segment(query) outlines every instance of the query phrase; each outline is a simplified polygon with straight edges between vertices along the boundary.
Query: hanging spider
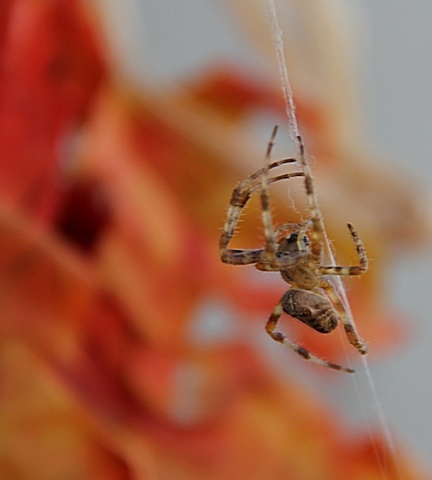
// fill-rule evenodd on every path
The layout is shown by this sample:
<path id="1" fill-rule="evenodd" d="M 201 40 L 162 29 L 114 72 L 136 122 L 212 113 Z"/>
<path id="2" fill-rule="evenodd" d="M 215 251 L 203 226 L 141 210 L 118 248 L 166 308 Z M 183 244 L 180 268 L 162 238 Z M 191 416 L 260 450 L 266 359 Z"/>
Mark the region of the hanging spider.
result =
<path id="1" fill-rule="evenodd" d="M 290 286 L 272 312 L 266 324 L 266 331 L 274 340 L 285 345 L 305 359 L 320 365 L 344 372 L 353 373 L 352 369 L 343 367 L 315 356 L 304 348 L 291 341 L 276 329 L 280 317 L 284 313 L 296 318 L 317 331 L 324 334 L 330 333 L 342 322 L 348 341 L 364 356 L 368 351 L 367 346 L 359 336 L 339 297 L 327 276 L 359 276 L 368 270 L 368 259 L 362 242 L 353 226 L 349 222 L 347 226 L 355 245 L 360 264 L 352 266 L 328 266 L 323 264 L 325 237 L 324 224 L 313 187 L 313 181 L 308 168 L 269 177 L 269 171 L 285 164 L 296 163 L 296 159 L 288 158 L 270 163 L 270 156 L 277 130 L 275 126 L 267 148 L 264 167 L 245 179 L 234 189 L 219 244 L 221 260 L 225 263 L 235 265 L 255 264 L 256 269 L 263 271 L 279 271 L 282 277 Z M 274 231 L 270 206 L 268 184 L 296 177 L 303 177 L 310 211 L 310 219 L 299 224 L 291 223 L 284 224 Z M 265 238 L 265 247 L 258 249 L 232 249 L 228 247 L 237 226 L 241 213 L 252 194 L 256 191 L 260 191 L 260 198 Z M 301 137 L 297 137 L 304 166 L 304 149 Z"/>

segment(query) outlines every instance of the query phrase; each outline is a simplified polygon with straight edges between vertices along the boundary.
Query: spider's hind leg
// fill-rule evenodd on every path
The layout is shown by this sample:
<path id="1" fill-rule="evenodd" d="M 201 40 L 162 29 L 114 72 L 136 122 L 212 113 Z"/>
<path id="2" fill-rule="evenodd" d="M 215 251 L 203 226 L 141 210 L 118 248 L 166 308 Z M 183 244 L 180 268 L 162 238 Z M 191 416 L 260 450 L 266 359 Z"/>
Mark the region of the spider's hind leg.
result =
<path id="1" fill-rule="evenodd" d="M 272 338 L 274 340 L 286 346 L 305 359 L 321 366 L 348 373 L 354 373 L 353 369 L 343 367 L 337 364 L 329 362 L 313 355 L 307 350 L 291 341 L 280 332 L 276 330 L 277 323 L 283 312 L 282 299 L 276 306 L 266 324 L 266 331 Z"/>
<path id="2" fill-rule="evenodd" d="M 361 338 L 358 333 L 354 325 L 350 319 L 347 313 L 333 287 L 331 284 L 324 280 L 320 286 L 324 289 L 334 306 L 339 314 L 342 321 L 344 327 L 345 333 L 350 344 L 354 346 L 362 355 L 366 355 L 368 352 L 368 348 L 365 342 Z"/>

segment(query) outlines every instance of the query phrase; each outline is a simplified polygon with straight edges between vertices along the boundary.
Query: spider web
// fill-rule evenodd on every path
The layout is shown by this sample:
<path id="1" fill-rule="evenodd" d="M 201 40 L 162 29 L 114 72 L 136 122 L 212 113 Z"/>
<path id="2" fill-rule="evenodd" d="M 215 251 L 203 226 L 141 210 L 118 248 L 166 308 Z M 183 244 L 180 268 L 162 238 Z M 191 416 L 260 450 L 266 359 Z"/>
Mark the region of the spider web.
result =
<path id="1" fill-rule="evenodd" d="M 289 132 L 293 143 L 296 147 L 296 154 L 297 161 L 304 173 L 308 176 L 313 179 L 311 168 L 306 154 L 302 152 L 303 147 L 300 142 L 300 133 L 297 120 L 295 103 L 284 52 L 284 44 L 282 31 L 279 26 L 274 0 L 268 0 L 268 7 L 270 23 L 274 39 L 275 46 L 281 82 L 285 103 L 285 110 L 288 120 Z M 312 197 L 317 209 L 320 213 L 320 220 L 325 239 L 324 251 L 325 255 L 332 265 L 335 265 L 335 259 L 327 234 L 317 199 L 314 188 Z M 350 319 L 353 323 L 352 313 L 347 299 L 346 290 L 340 277 L 336 276 L 331 279 L 337 292 Z"/>
<path id="2" fill-rule="evenodd" d="M 285 102 L 285 107 L 291 139 L 296 148 L 298 163 L 303 172 L 313 180 L 313 176 L 308 159 L 302 144 L 296 114 L 296 108 L 285 57 L 283 35 L 279 23 L 274 0 L 267 0 L 268 14 L 278 63 L 281 85 Z M 371 397 L 372 408 L 376 411 L 378 422 L 382 431 L 398 473 L 398 477 L 402 479 L 397 460 L 397 454 L 393 438 L 381 405 L 366 357 L 362 356 L 363 364 Z M 369 434 L 373 442 L 377 461 L 380 467 L 382 478 L 387 478 L 386 471 L 386 462 L 379 454 L 377 445 L 375 443 L 370 422 L 367 417 L 364 402 L 362 398 L 358 381 L 354 375 L 353 380 L 367 428 Z M 355 326 L 353 317 L 347 297 L 346 290 L 341 277 L 335 276 L 330 279 L 340 299 L 351 322 Z M 312 185 L 313 190 L 312 195 L 315 206 L 320 215 L 320 221 L 325 240 L 324 253 L 331 265 L 335 265 L 335 258 L 328 238 L 323 219 L 315 192 L 314 185 Z"/>

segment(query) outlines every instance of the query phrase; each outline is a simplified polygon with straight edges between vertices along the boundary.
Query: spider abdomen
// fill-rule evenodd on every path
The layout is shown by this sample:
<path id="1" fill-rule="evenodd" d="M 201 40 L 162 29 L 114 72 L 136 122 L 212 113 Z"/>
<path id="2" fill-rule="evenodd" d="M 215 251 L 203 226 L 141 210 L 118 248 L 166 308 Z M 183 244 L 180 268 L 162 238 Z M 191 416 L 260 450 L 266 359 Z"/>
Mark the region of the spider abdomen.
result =
<path id="1" fill-rule="evenodd" d="M 293 317 L 301 321 L 317 331 L 321 333 L 329 333 L 335 329 L 339 322 L 339 317 L 337 313 L 329 300 L 322 296 L 309 290 L 297 289 L 294 288 L 287 291 L 282 298 L 282 307 L 284 312 Z"/>

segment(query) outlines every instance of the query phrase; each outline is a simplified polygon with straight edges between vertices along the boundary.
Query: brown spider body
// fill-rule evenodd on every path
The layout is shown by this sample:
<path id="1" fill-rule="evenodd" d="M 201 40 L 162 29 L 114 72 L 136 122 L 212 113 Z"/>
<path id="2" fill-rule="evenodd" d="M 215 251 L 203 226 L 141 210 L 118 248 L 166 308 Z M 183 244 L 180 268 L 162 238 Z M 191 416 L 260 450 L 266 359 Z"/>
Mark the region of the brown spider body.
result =
<path id="1" fill-rule="evenodd" d="M 354 242 L 359 260 L 359 265 L 347 266 L 322 265 L 325 234 L 323 221 L 314 192 L 312 178 L 306 167 L 302 170 L 269 177 L 269 171 L 282 165 L 296 162 L 296 159 L 284 159 L 269 164 L 270 154 L 276 132 L 275 128 L 267 150 L 265 166 L 240 183 L 233 192 L 224 227 L 219 243 L 221 260 L 225 263 L 236 265 L 254 264 L 259 271 L 279 271 L 283 279 L 290 287 L 277 304 L 266 323 L 266 331 L 276 341 L 285 345 L 304 358 L 320 365 L 337 370 L 353 373 L 353 369 L 345 368 L 312 355 L 309 351 L 291 341 L 275 329 L 283 312 L 299 320 L 320 333 L 327 334 L 331 332 L 342 322 L 348 340 L 362 355 L 366 354 L 368 350 L 366 345 L 360 337 L 328 277 L 333 275 L 342 276 L 356 276 L 365 273 L 368 267 L 368 261 L 363 244 L 351 223 L 346 225 Z M 303 177 L 311 215 L 310 219 L 300 224 L 287 223 L 281 226 L 274 232 L 270 206 L 268 185 L 274 182 L 295 177 Z M 228 245 L 233 236 L 241 214 L 251 195 L 258 190 L 260 191 L 261 206 L 265 237 L 265 247 L 260 249 L 229 249 Z M 304 148 L 299 136 L 300 153 L 304 156 Z M 301 165 L 305 165 L 304 157 Z"/>
<path id="2" fill-rule="evenodd" d="M 319 264 L 314 260 L 312 255 L 308 248 L 308 240 L 306 236 L 300 239 L 298 234 L 294 233 L 282 240 L 276 252 L 276 257 L 281 259 L 285 256 L 286 258 L 295 259 L 294 264 L 285 268 L 280 270 L 280 274 L 285 281 L 295 287 L 302 289 L 311 290 L 319 286 L 320 280 L 318 270 Z"/>
<path id="3" fill-rule="evenodd" d="M 316 292 L 322 281 L 319 274 L 319 265 L 313 259 L 311 252 L 307 251 L 309 242 L 306 236 L 301 237 L 295 233 L 283 239 L 280 243 L 276 253 L 276 257 L 281 254 L 287 253 L 292 256 L 297 255 L 297 260 L 294 266 L 281 270 L 280 273 L 283 279 L 293 287 L 284 294 L 281 300 L 281 305 L 284 312 L 289 315 L 301 321 L 317 331 L 324 334 L 329 333 L 336 328 L 340 320 L 338 315 L 330 301 L 321 294 Z"/>
<path id="4" fill-rule="evenodd" d="M 282 308 L 285 313 L 301 321 L 320 333 L 326 334 L 331 332 L 339 325 L 339 317 L 331 303 L 328 299 L 321 295 L 307 290 L 291 288 L 283 295 L 281 302 Z"/>

